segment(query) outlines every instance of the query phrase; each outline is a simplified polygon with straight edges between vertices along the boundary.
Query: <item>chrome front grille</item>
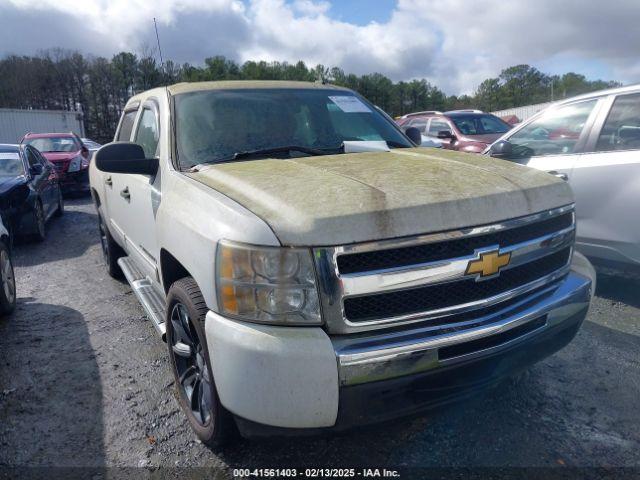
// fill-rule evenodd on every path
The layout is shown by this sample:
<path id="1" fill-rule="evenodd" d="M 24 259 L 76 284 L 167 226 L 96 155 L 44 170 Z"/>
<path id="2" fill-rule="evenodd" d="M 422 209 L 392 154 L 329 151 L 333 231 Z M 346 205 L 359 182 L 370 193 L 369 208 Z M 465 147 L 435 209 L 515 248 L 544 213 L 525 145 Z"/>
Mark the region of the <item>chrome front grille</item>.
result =
<path id="1" fill-rule="evenodd" d="M 559 278 L 567 273 L 571 259 L 575 233 L 573 205 L 497 224 L 462 230 L 380 242 L 316 249 L 315 254 L 320 283 L 323 314 L 329 331 L 337 334 L 352 333 L 418 322 L 430 322 L 446 325 L 446 317 L 489 307 L 525 294 Z M 509 256 L 510 261 L 499 273 L 485 278 L 468 274 L 467 270 L 470 262 L 479 259 L 489 252 Z"/>

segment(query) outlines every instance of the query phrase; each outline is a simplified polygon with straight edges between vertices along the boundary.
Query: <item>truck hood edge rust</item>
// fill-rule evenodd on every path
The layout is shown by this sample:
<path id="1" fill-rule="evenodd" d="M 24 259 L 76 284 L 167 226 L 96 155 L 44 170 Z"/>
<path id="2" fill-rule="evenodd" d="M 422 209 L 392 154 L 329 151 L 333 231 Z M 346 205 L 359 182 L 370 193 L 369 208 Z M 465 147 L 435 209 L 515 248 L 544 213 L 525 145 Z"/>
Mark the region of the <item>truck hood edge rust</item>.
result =
<path id="1" fill-rule="evenodd" d="M 451 230 L 499 222 L 573 203 L 573 195 L 567 183 L 540 171 L 512 163 L 478 155 L 415 148 L 376 152 L 282 159 L 266 159 L 206 166 L 201 170 L 187 175 L 235 200 L 267 222 L 284 246 L 326 246 L 371 241 Z"/>

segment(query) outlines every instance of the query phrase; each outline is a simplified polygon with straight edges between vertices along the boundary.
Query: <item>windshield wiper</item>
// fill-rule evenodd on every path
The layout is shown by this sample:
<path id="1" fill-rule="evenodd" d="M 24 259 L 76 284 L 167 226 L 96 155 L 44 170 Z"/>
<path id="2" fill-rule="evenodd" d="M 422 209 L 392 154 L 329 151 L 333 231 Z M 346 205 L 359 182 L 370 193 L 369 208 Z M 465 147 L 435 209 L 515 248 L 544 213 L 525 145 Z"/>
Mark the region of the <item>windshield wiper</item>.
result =
<path id="1" fill-rule="evenodd" d="M 308 154 L 313 156 L 326 155 L 327 151 L 322 149 L 318 149 L 309 147 L 292 145 L 283 146 L 237 152 L 226 158 L 215 160 L 215 162 L 230 162 L 240 160 L 262 155 L 270 155 L 268 154 L 296 151 Z"/>
<path id="2" fill-rule="evenodd" d="M 303 146 L 289 145 L 287 146 L 283 146 L 252 150 L 237 152 L 227 157 L 218 158 L 202 162 L 201 163 L 190 168 L 189 171 L 196 171 L 200 170 L 200 166 L 208 164 L 229 163 L 237 161 L 242 161 L 255 156 L 262 156 L 277 153 L 296 151 L 304 153 L 313 156 L 317 156 L 326 155 L 332 153 L 339 153 L 343 151 L 338 148 L 315 148 Z"/>

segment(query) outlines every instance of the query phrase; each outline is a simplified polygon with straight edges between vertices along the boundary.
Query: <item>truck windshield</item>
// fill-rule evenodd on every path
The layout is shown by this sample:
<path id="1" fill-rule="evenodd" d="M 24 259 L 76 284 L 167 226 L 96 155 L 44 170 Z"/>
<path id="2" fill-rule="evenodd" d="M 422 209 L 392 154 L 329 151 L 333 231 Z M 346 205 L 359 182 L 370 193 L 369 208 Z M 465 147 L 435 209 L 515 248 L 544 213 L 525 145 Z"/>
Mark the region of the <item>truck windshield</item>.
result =
<path id="1" fill-rule="evenodd" d="M 180 94 L 175 96 L 176 137 L 179 163 L 182 168 L 189 168 L 199 164 L 225 162 L 240 152 L 267 151 L 286 146 L 296 146 L 308 150 L 335 152 L 346 141 L 386 141 L 390 147 L 412 147 L 410 143 L 398 129 L 373 107 L 349 91 L 316 89 L 239 89 L 235 90 L 213 90 Z M 278 152 L 265 153 L 262 157 L 288 158 L 292 156 L 310 155 L 303 150 L 283 148 Z"/>

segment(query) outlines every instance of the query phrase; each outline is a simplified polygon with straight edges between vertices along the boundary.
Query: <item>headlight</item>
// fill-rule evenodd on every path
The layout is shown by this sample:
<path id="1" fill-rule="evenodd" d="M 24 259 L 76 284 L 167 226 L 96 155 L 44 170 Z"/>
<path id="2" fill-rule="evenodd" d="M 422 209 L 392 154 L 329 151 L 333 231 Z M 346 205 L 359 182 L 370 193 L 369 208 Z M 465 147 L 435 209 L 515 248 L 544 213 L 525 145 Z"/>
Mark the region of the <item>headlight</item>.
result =
<path id="1" fill-rule="evenodd" d="M 236 318 L 249 321 L 285 325 L 321 325 L 320 311 L 311 251 L 304 249 L 253 246 L 224 241 L 218 243 L 216 264 L 217 294 L 220 313 Z"/>
<path id="2" fill-rule="evenodd" d="M 67 172 L 76 172 L 80 170 L 83 158 L 83 157 L 79 156 L 75 156 L 71 161 L 67 170 Z"/>

